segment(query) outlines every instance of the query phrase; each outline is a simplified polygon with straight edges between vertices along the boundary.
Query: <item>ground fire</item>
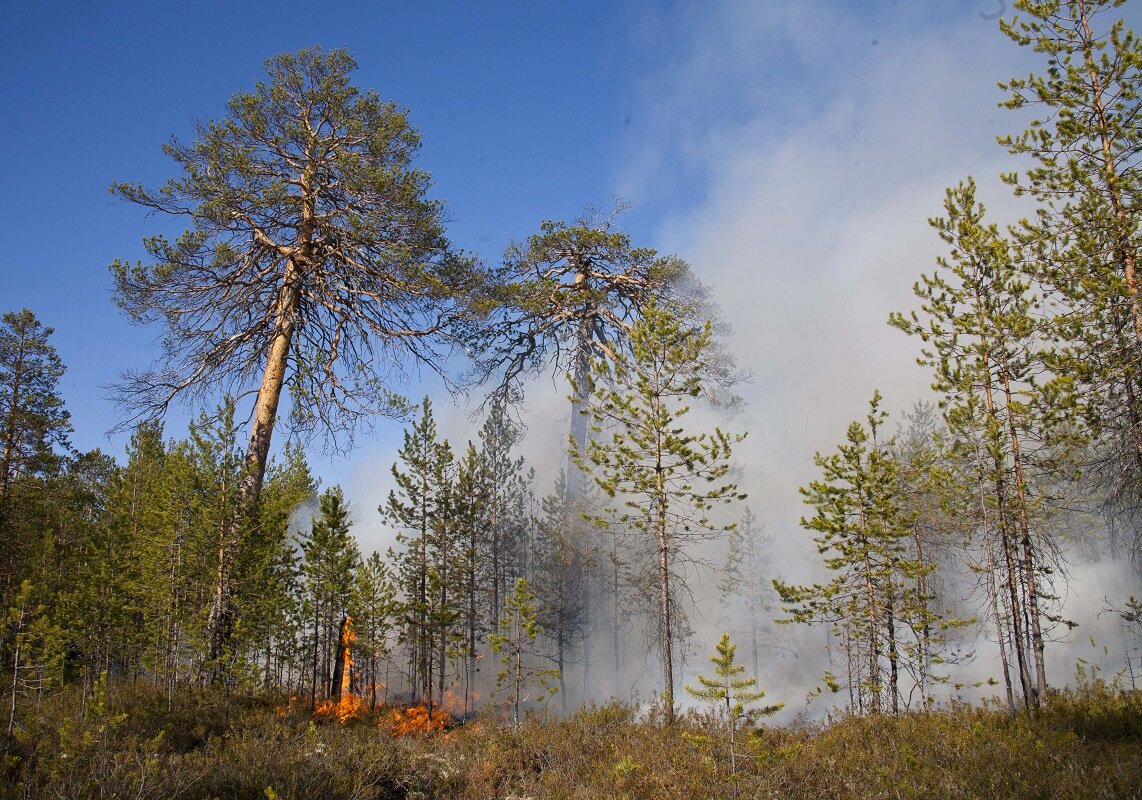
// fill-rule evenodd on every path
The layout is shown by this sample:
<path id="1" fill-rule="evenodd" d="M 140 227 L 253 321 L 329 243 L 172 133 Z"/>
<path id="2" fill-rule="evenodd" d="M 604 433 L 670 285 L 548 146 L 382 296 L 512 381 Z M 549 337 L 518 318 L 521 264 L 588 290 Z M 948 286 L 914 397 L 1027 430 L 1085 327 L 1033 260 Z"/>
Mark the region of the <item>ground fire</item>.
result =
<path id="1" fill-rule="evenodd" d="M 354 694 L 352 690 L 353 671 L 352 645 L 356 638 L 350 615 L 344 615 L 341 625 L 338 646 L 338 654 L 331 683 L 331 696 L 316 705 L 313 712 L 315 718 L 344 724 L 351 720 L 370 721 L 398 736 L 421 734 L 445 730 L 454 724 L 454 717 L 443 708 L 430 709 L 422 704 L 374 713 L 363 697 Z M 451 703 L 455 706 L 456 698 L 450 697 Z"/>

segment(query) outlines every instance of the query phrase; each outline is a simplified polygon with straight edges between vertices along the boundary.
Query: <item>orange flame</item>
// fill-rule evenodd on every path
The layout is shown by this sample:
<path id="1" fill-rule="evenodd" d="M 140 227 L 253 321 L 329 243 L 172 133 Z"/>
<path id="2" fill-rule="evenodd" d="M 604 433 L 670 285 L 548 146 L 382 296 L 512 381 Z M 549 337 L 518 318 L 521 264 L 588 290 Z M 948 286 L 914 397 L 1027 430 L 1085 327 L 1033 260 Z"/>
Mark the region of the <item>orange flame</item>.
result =
<path id="1" fill-rule="evenodd" d="M 331 698 L 319 702 L 313 713 L 314 717 L 321 720 L 333 720 L 343 724 L 351 719 L 360 717 L 363 713 L 367 713 L 367 707 L 364 699 L 351 694 L 345 693 L 338 702 Z"/>
<path id="2" fill-rule="evenodd" d="M 469 693 L 469 698 L 466 704 L 464 694 L 455 692 L 450 689 L 446 689 L 443 697 L 440 703 L 440 708 L 453 717 L 461 717 L 465 715 L 466 711 L 470 711 L 474 705 L 475 701 L 479 699 L 479 694 L 473 691 Z"/>
<path id="3" fill-rule="evenodd" d="M 296 695 L 291 695 L 288 700 L 288 702 L 284 705 L 275 706 L 275 711 L 280 718 L 283 718 L 287 716 L 293 711 L 298 699 Z"/>
<path id="4" fill-rule="evenodd" d="M 386 723 L 394 735 L 399 736 L 413 735 L 441 731 L 453 722 L 449 713 L 440 708 L 434 709 L 430 718 L 428 709 L 424 704 L 401 709 L 395 709 L 391 711 L 387 720 L 381 722 Z"/>

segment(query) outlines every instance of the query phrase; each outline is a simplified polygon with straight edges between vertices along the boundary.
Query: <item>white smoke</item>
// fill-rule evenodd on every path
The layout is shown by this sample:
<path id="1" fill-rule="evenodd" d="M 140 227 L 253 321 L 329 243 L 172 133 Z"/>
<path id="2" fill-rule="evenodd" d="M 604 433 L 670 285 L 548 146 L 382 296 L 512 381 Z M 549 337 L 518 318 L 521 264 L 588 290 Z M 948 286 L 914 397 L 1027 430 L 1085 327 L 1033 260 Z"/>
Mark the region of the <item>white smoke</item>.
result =
<path id="1" fill-rule="evenodd" d="M 1029 72 L 1035 62 L 997 30 L 994 2 L 959 2 L 935 10 L 928 4 L 760 4 L 749 0 L 690 1 L 648 12 L 632 44 L 650 66 L 635 78 L 624 167 L 615 178 L 615 194 L 633 202 L 631 232 L 636 243 L 683 256 L 712 289 L 735 333 L 730 345 L 754 380 L 743 388 L 749 416 L 726 427 L 751 433 L 736 453 L 750 505 L 776 541 L 775 576 L 794 583 L 820 577 L 819 555 L 798 520 L 804 512 L 797 489 L 816 477 L 813 452 L 834 450 L 850 420 L 862 417 L 874 388 L 880 388 L 889 410 L 897 412 L 930 395 L 930 374 L 915 364 L 919 344 L 886 325 L 888 313 L 916 308 L 911 286 L 943 250 L 926 219 L 941 213 L 944 189 L 974 174 L 983 200 L 1003 223 L 1025 213 L 996 176 L 1017 166 L 995 142 L 995 135 L 1020 130 L 1024 120 L 995 106 L 1002 96 L 995 82 Z M 1111 671 L 1124 643 L 1112 616 L 1101 613 L 1104 593 L 1125 597 L 1136 578 L 1096 564 L 1073 567 L 1063 613 L 1081 624 L 1068 641 L 1048 646 L 1050 680 L 1065 683 L 1080 657 Z M 537 493 L 546 493 L 563 461 L 568 409 L 563 383 L 548 377 L 533 383 L 523 415 L 529 429 L 522 452 L 538 472 Z M 787 633 L 798 655 L 774 659 L 758 677 L 770 700 L 786 702 L 785 720 L 799 713 L 827 663 L 824 631 L 790 628 Z M 386 547 L 392 539 L 375 510 L 389 490 L 388 472 L 398 441 L 357 456 L 344 482 L 355 504 L 358 537 L 365 552 Z M 703 670 L 719 634 L 715 577 L 696 587 L 695 655 L 687 660 L 684 681 Z M 459 450 L 478 428 L 465 409 L 433 394 L 440 431 Z M 653 657 L 646 658 L 641 636 L 631 635 L 626 681 L 645 698 L 657 685 Z M 964 683 L 1000 677 L 992 648 L 980 634 L 975 662 L 962 670 Z M 808 712 L 818 716 L 831 700 L 823 696 Z"/>

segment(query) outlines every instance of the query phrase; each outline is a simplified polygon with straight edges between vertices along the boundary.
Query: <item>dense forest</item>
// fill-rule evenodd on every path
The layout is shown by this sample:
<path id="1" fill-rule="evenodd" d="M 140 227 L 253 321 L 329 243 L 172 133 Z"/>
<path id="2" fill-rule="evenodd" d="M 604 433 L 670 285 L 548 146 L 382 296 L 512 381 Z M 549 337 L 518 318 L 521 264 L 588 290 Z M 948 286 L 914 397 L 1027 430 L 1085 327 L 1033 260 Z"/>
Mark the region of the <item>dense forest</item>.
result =
<path id="1" fill-rule="evenodd" d="M 836 449 L 816 454 L 800 532 L 770 531 L 733 458 L 749 446 L 736 390 L 750 376 L 697 266 L 630 241 L 616 210 L 545 223 L 494 260 L 459 251 L 447 239 L 445 206 L 431 197 L 407 111 L 352 83 L 353 57 L 318 47 L 272 57 L 254 90 L 233 95 L 222 118 L 197 123 L 195 140 L 165 144 L 174 175 L 158 188 L 119 182 L 111 192 L 182 232 L 147 238 L 148 263 L 113 263 L 114 301 L 131 320 L 161 333 L 161 353 L 150 367 L 127 370 L 114 390 L 131 437 L 125 453 L 77 452 L 60 384 L 66 369 L 35 309 L 10 309 L 0 320 L 0 652 L 4 773 L 16 796 L 506 796 L 572 796 L 580 778 L 623 796 L 1026 795 L 1137 796 L 1142 715 L 1142 299 L 1137 275 L 1142 195 L 1142 46 L 1108 1 L 1021 2 L 1001 33 L 1041 57 L 1040 71 L 1000 84 L 1027 129 L 1000 138 L 1013 170 L 1001 177 L 1028 211 L 1019 221 L 990 220 L 971 176 L 950 188 L 930 224 L 946 253 L 917 278 L 915 308 L 892 312 L 887 323 L 914 338 L 935 395 L 892 417 L 879 391 L 846 420 L 818 421 L 838 431 Z M 312 446 L 345 452 L 378 424 L 406 426 L 391 467 L 392 492 L 375 512 L 397 542 L 388 552 L 361 552 L 344 491 L 320 485 L 306 459 Z M 1069 571 L 1090 564 L 1125 565 L 1134 594 L 1109 578 L 1099 613 L 1114 621 L 1115 640 L 1090 642 L 1097 657 L 1052 673 L 1051 649 L 1092 622 L 1067 616 Z M 566 443 L 555 483 L 545 486 L 522 454 L 521 402 L 537 378 L 559 381 L 567 393 Z M 434 412 L 453 398 L 403 397 L 400 380 L 426 371 L 475 400 L 468 441 L 443 439 Z M 804 537 L 820 559 L 804 583 L 777 571 L 783 537 Z M 163 425 L 175 403 L 194 410 L 185 433 Z M 421 734 L 417 745 L 376 750 L 385 734 Z M 855 777 L 829 784 L 823 763 L 852 769 Z M 1010 771 L 981 778 L 990 753 Z M 760 726 L 784 706 L 781 728 Z"/>

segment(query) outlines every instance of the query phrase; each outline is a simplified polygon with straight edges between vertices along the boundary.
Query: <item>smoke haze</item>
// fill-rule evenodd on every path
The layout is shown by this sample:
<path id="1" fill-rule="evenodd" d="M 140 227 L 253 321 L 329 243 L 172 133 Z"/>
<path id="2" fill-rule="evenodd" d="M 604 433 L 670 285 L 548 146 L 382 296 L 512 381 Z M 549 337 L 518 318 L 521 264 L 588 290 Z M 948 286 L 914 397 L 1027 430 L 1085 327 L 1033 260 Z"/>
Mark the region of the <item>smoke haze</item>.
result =
<path id="1" fill-rule="evenodd" d="M 997 30 L 995 2 L 947 4 L 938 20 L 923 16 L 912 3 L 848 4 L 725 2 L 672 3 L 646 15 L 632 42 L 651 66 L 638 78 L 613 193 L 635 206 L 621 221 L 636 243 L 684 257 L 711 288 L 734 332 L 728 344 L 753 379 L 741 388 L 747 411 L 723 427 L 751 434 L 735 453 L 748 503 L 775 543 L 771 558 L 776 578 L 794 582 L 821 578 L 820 557 L 798 520 L 805 511 L 797 490 L 816 476 L 812 454 L 834 450 L 852 419 L 862 418 L 875 387 L 883 393 L 894 422 L 919 399 L 931 399 L 929 371 L 915 364 L 919 343 L 885 324 L 889 313 L 919 306 L 910 289 L 943 249 L 926 220 L 941 213 L 944 189 L 973 174 L 995 222 L 1014 221 L 1022 211 L 996 175 L 1016 165 L 994 137 L 1022 129 L 1022 117 L 1000 108 L 996 81 L 1027 73 L 1034 63 Z M 1078 657 L 1118 670 L 1125 641 L 1115 616 L 1102 614 L 1106 594 L 1118 600 L 1137 590 L 1137 573 L 1121 565 L 1073 565 L 1063 614 L 1080 623 L 1066 645 L 1048 644 L 1049 675 L 1056 685 L 1071 677 Z M 563 462 L 569 407 L 564 381 L 547 376 L 532 383 L 522 417 L 528 428 L 521 452 L 537 471 L 536 492 L 546 494 Z M 790 626 L 781 629 L 795 655 L 772 656 L 758 677 L 770 700 L 786 702 L 786 720 L 800 711 L 827 664 L 824 630 Z M 356 532 L 365 553 L 393 542 L 375 510 L 388 492 L 393 451 L 364 450 L 355 456 L 344 484 L 356 502 Z M 705 669 L 723 621 L 711 574 L 694 576 L 699 603 L 691 617 L 696 633 L 683 680 Z M 442 436 L 459 450 L 478 428 L 465 408 L 452 406 L 431 388 Z M 974 663 L 952 670 L 963 683 L 1000 677 L 992 645 L 973 628 L 964 647 L 977 653 Z M 657 685 L 641 635 L 630 635 L 625 681 L 645 697 Z M 658 198 L 675 196 L 681 187 L 688 203 L 668 206 Z M 720 549 L 702 553 L 720 564 Z"/>

